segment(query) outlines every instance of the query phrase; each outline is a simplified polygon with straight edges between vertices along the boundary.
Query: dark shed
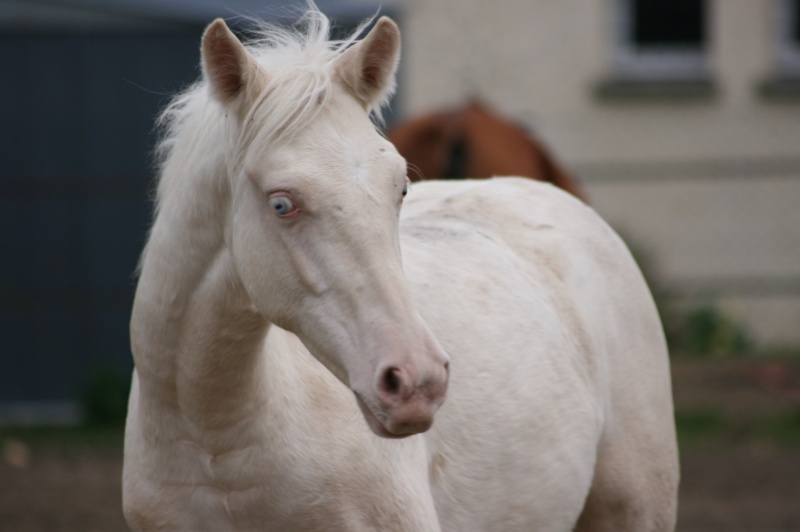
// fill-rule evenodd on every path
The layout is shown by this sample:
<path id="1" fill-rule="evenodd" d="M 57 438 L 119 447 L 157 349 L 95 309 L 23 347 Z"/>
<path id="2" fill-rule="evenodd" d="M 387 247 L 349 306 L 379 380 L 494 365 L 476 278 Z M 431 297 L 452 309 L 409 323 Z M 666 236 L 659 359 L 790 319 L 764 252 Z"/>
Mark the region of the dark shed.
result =
<path id="1" fill-rule="evenodd" d="M 272 20 L 293 21 L 304 4 L 296 2 L 232 0 L 47 0 L 35 2 L 0 0 L 0 241 L 0 424 L 21 423 L 79 422 L 84 415 L 80 399 L 97 379 L 128 379 L 132 365 L 128 340 L 128 321 L 135 283 L 134 271 L 150 220 L 150 195 L 153 177 L 151 151 L 155 141 L 154 118 L 171 94 L 197 78 L 199 37 L 205 24 L 216 16 L 257 15 Z M 319 8 L 346 29 L 376 12 L 379 2 L 318 1 Z"/>

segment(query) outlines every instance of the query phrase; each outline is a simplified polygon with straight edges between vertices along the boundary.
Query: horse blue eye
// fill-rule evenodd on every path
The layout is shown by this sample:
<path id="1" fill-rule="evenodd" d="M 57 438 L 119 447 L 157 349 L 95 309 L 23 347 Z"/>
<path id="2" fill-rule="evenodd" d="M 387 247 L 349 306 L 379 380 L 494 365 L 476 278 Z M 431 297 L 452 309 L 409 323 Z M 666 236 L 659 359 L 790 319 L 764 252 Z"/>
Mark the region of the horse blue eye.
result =
<path id="1" fill-rule="evenodd" d="M 292 213 L 296 210 L 296 206 L 291 199 L 285 196 L 275 196 L 270 198 L 270 204 L 274 212 L 279 216 L 284 216 L 288 215 Z"/>

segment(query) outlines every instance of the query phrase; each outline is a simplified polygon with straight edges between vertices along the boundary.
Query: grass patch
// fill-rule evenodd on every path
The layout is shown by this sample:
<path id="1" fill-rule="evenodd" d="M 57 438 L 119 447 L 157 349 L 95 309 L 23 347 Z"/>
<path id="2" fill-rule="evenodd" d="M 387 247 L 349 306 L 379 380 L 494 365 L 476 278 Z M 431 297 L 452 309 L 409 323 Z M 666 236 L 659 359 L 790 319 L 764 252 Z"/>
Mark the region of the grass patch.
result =
<path id="1" fill-rule="evenodd" d="M 124 428 L 120 426 L 108 427 L 79 426 L 75 427 L 60 427 L 36 426 L 34 427 L 0 427 L 0 448 L 11 442 L 20 442 L 35 452 L 61 452 L 67 454 L 96 453 L 106 453 L 113 454 L 122 452 L 124 437 Z"/>
<path id="2" fill-rule="evenodd" d="M 792 411 L 786 412 L 758 420 L 753 425 L 753 438 L 759 440 L 772 442 L 782 446 L 793 447 L 800 447 L 800 407 Z"/>
<path id="3" fill-rule="evenodd" d="M 700 410 L 698 411 L 679 411 L 675 413 L 675 419 L 679 445 L 682 447 L 688 445 L 694 445 L 718 439 L 728 425 L 727 421 L 722 413 L 708 410 Z"/>
<path id="4" fill-rule="evenodd" d="M 688 447 L 706 444 L 734 444 L 765 443 L 784 448 L 800 448 L 800 408 L 794 410 L 748 418 L 737 417 L 711 410 L 677 411 L 675 417 L 678 442 L 681 447 Z"/>

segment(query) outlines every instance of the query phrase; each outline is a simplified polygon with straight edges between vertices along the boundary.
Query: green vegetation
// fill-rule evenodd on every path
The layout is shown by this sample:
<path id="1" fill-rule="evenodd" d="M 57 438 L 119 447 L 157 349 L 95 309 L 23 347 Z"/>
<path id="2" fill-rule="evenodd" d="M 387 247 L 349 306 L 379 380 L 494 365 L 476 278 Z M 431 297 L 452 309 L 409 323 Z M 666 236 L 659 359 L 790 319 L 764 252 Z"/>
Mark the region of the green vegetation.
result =
<path id="1" fill-rule="evenodd" d="M 726 426 L 726 421 L 721 413 L 707 410 L 700 410 L 698 411 L 676 411 L 675 416 L 676 426 L 679 443 L 681 447 L 692 444 L 696 444 L 711 441 L 709 440 L 717 439 Z"/>
<path id="2" fill-rule="evenodd" d="M 81 402 L 86 419 L 87 425 L 95 427 L 121 427 L 124 423 L 127 412 L 127 406 L 131 380 L 131 374 L 112 367 L 100 366 L 91 374 L 81 395 Z"/>
<path id="3" fill-rule="evenodd" d="M 721 358 L 749 354 L 753 348 L 752 338 L 743 321 L 718 301 L 712 298 L 702 303 L 687 307 L 680 304 L 680 299 L 672 288 L 664 283 L 656 262 L 650 250 L 645 246 L 622 233 L 623 238 L 627 243 L 649 286 L 661 318 L 671 353 L 701 357 Z"/>
<path id="4" fill-rule="evenodd" d="M 20 427 L 8 426 L 0 428 L 0 451 L 4 451 L 10 444 L 21 443 L 27 449 L 34 452 L 56 452 L 69 456 L 91 453 L 96 454 L 121 454 L 123 446 L 124 432 L 122 427 L 92 427 L 88 426 L 64 427 L 39 426 L 35 427 Z"/>
<path id="5" fill-rule="evenodd" d="M 108 366 L 100 366 L 95 369 L 88 378 L 84 387 L 77 395 L 84 415 L 84 424 L 77 426 L 0 426 L 0 462 L 22 465 L 27 463 L 31 456 L 43 452 L 73 456 L 87 454 L 99 454 L 118 455 L 122 453 L 127 404 L 130 387 L 130 373 Z"/>
<path id="6" fill-rule="evenodd" d="M 745 354 L 750 351 L 752 344 L 743 324 L 738 320 L 722 311 L 718 306 L 710 305 L 704 305 L 682 313 L 670 312 L 664 312 L 665 329 L 667 333 L 671 350 L 700 356 L 721 357 Z"/>
<path id="7" fill-rule="evenodd" d="M 678 440 L 681 448 L 706 444 L 733 444 L 756 443 L 795 448 L 800 447 L 800 407 L 793 410 L 745 418 L 707 409 L 701 410 L 678 410 L 675 415 Z"/>

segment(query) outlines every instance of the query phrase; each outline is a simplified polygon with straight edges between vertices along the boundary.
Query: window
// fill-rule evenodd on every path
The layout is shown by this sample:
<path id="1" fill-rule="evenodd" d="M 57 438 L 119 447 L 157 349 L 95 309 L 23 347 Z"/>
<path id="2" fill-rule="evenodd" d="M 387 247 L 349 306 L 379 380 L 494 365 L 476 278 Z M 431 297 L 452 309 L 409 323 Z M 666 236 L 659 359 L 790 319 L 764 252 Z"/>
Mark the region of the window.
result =
<path id="1" fill-rule="evenodd" d="M 797 102 L 800 97 L 800 0 L 774 0 L 775 14 L 773 21 L 775 40 L 775 67 L 773 72 L 758 85 L 758 92 L 765 98 L 778 101 L 783 100 Z"/>
<path id="2" fill-rule="evenodd" d="M 615 56 L 617 75 L 623 78 L 646 81 L 692 81 L 708 77 L 708 52 L 707 7 L 705 0 L 617 0 L 617 28 L 618 44 Z"/>
<path id="3" fill-rule="evenodd" d="M 778 67 L 782 74 L 793 77 L 800 77 L 800 0 L 780 0 L 778 4 L 778 26 L 777 30 L 778 40 Z"/>

